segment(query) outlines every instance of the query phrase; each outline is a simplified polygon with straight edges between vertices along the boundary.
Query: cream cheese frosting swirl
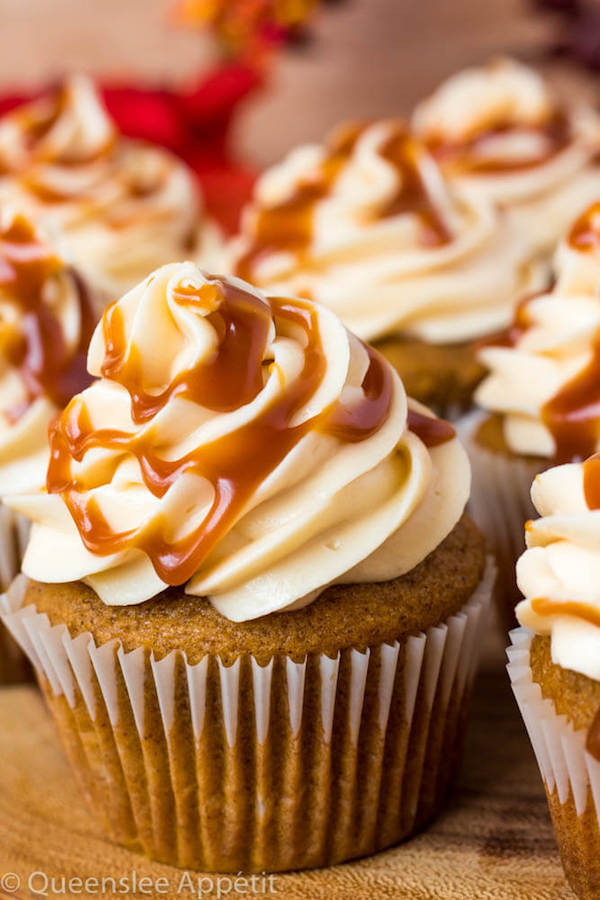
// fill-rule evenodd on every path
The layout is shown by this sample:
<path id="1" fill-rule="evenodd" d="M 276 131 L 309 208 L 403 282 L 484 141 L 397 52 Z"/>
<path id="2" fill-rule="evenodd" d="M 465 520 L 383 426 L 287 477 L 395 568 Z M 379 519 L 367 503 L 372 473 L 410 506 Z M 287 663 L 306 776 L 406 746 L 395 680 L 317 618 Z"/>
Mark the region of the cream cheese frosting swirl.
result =
<path id="1" fill-rule="evenodd" d="M 9 498 L 9 504 L 35 522 L 22 569 L 29 577 L 46 582 L 85 580 L 108 605 L 138 604 L 172 585 L 185 585 L 186 592 L 208 597 L 222 614 L 237 622 L 308 604 L 332 582 L 387 581 L 413 568 L 441 542 L 460 518 L 469 493 L 470 473 L 466 455 L 450 426 L 408 403 L 400 378 L 383 358 L 348 332 L 332 312 L 309 301 L 265 296 L 243 281 L 205 275 L 192 262 L 162 267 L 107 310 L 90 343 L 88 367 L 98 380 L 69 404 L 51 431 L 47 490 Z"/>
<path id="2" fill-rule="evenodd" d="M 508 323 L 519 291 L 541 285 L 540 274 L 516 236 L 489 203 L 448 186 L 429 152 L 397 121 L 381 121 L 368 126 L 353 126 L 338 130 L 324 146 L 315 145 L 300 147 L 259 179 L 253 205 L 245 212 L 241 236 L 233 243 L 229 265 L 234 273 L 268 290 L 309 297 L 329 307 L 362 339 L 375 340 L 400 334 L 413 336 L 435 343 L 456 343 L 489 333 Z"/>
<path id="3" fill-rule="evenodd" d="M 532 498 L 541 518 L 529 523 L 526 531 L 527 549 L 517 563 L 518 586 L 526 598 L 517 607 L 517 615 L 521 624 L 542 635 L 551 635 L 552 660 L 563 668 L 573 670 L 596 680 L 600 680 L 600 544 L 600 458 L 594 455 L 584 463 L 571 463 L 552 468 L 537 477 L 532 488 Z"/>
<path id="4" fill-rule="evenodd" d="M 589 203 L 589 197 L 600 194 L 600 168 L 596 163 L 600 142 L 600 117 L 589 107 L 567 109 L 539 74 L 524 65 L 501 57 L 484 66 L 469 68 L 451 77 L 415 109 L 413 124 L 415 131 L 427 144 L 447 175 L 457 182 L 505 208 L 523 240 L 541 254 L 551 251 L 572 220 Z"/>
<path id="5" fill-rule="evenodd" d="M 214 252 L 218 243 L 217 227 L 202 214 L 199 191 L 188 168 L 165 149 L 120 137 L 91 81 L 83 76 L 73 76 L 53 93 L 17 109 L 0 121 L 0 199 L 17 206 L 61 239 L 61 248 L 92 283 L 113 300 L 138 282 L 157 265 L 194 255 L 199 257 Z"/>
<path id="6" fill-rule="evenodd" d="M 585 458 L 600 448 L 600 204 L 595 203 L 577 219 L 556 255 L 556 284 L 549 293 L 526 299 L 520 306 L 513 324 L 497 345 L 485 347 L 479 354 L 480 361 L 491 371 L 475 393 L 476 402 L 486 410 L 502 415 L 504 434 L 508 447 L 516 453 L 566 461 Z"/>
<path id="7" fill-rule="evenodd" d="M 85 286 L 44 241 L 24 217 L 7 209 L 0 209 L 0 494 L 4 494 L 44 487 L 49 454 L 47 432 L 49 422 L 71 397 L 91 382 L 84 367 L 87 349 L 93 326 Z"/>

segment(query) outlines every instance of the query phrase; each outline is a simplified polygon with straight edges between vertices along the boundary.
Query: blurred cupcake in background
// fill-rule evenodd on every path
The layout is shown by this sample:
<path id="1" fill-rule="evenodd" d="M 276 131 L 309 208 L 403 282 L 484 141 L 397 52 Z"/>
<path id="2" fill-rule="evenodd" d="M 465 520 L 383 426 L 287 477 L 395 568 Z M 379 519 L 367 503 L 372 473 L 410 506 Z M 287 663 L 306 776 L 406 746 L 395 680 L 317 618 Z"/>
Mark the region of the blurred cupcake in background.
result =
<path id="1" fill-rule="evenodd" d="M 537 473 L 556 463 L 585 458 L 600 449 L 600 202 L 592 204 L 577 220 L 558 249 L 555 259 L 556 283 L 550 292 L 531 297 L 521 302 L 512 326 L 500 337 L 480 351 L 479 358 L 489 373 L 477 390 L 475 400 L 486 412 L 475 418 L 468 444 L 473 471 L 471 512 L 493 544 L 500 561 L 499 589 L 504 591 L 507 608 L 511 611 L 518 596 L 513 575 L 514 563 L 523 549 L 522 525 L 533 513 L 529 496 L 531 482 Z"/>
<path id="2" fill-rule="evenodd" d="M 2 495 L 40 489 L 44 486 L 49 456 L 47 434 L 49 423 L 67 401 L 92 381 L 86 370 L 87 347 L 95 324 L 87 291 L 82 281 L 49 247 L 26 218 L 3 207 L 0 211 L 0 491 Z M 0 507 L 0 583 L 4 591 L 19 570 L 28 530 L 26 522 L 2 503 Z M 19 679 L 23 670 L 22 662 L 5 632 L 0 630 L 0 683 Z"/>
<path id="3" fill-rule="evenodd" d="M 534 70 L 512 59 L 500 58 L 489 62 L 486 66 L 469 68 L 451 77 L 417 107 L 412 122 L 415 131 L 427 145 L 447 176 L 503 208 L 517 230 L 520 240 L 529 245 L 532 251 L 547 257 L 573 220 L 589 203 L 591 197 L 600 196 L 600 167 L 597 160 L 600 147 L 600 116 L 590 107 L 570 106 L 555 95 L 550 85 Z"/>
<path id="4" fill-rule="evenodd" d="M 356 335 L 373 343 L 394 364 L 410 395 L 447 416 L 469 407 L 474 389 L 484 372 L 474 356 L 475 341 L 509 324 L 517 297 L 544 284 L 542 271 L 507 220 L 486 199 L 450 185 L 425 147 L 411 135 L 403 122 L 387 120 L 368 125 L 339 128 L 324 145 L 302 146 L 258 179 L 253 202 L 243 216 L 241 234 L 229 248 L 229 269 L 271 293 L 281 292 L 312 298 L 333 310 Z"/>
<path id="5" fill-rule="evenodd" d="M 426 824 L 444 803 L 462 745 L 467 704 L 493 579 L 482 536 L 463 513 L 470 486 L 469 461 L 451 426 L 408 400 L 399 377 L 383 357 L 351 335 L 331 311 L 301 299 L 268 298 L 241 280 L 207 276 L 189 262 L 160 268 L 106 311 L 90 343 L 89 370 L 98 379 L 68 405 L 51 429 L 47 488 L 8 499 L 34 522 L 22 569 L 33 581 L 17 579 L 3 602 L 6 621 L 36 668 L 77 778 L 112 839 L 161 861 L 202 870 L 244 872 L 321 866 L 373 852 L 405 838 Z"/>
<path id="6" fill-rule="evenodd" d="M 517 617 L 524 627 L 512 632 L 508 668 L 514 692 L 526 724 L 543 778 L 559 850 L 567 877 L 578 898 L 593 900 L 600 895 L 600 617 L 600 458 L 596 455 L 586 461 L 559 466 L 538 476 L 532 488 L 532 499 L 541 517 L 527 525 L 527 550 L 519 560 L 517 570 L 519 586 L 526 598 L 517 607 Z"/>
<path id="7" fill-rule="evenodd" d="M 122 295 L 159 264 L 191 258 L 208 265 L 220 242 L 218 226 L 203 213 L 199 187 L 187 165 L 161 147 L 120 136 L 91 80 L 83 76 L 72 76 L 52 92 L 13 111 L 0 120 L 0 201 L 11 203 L 28 214 L 34 222 L 42 224 L 64 254 L 86 278 L 95 291 L 100 307 Z"/>

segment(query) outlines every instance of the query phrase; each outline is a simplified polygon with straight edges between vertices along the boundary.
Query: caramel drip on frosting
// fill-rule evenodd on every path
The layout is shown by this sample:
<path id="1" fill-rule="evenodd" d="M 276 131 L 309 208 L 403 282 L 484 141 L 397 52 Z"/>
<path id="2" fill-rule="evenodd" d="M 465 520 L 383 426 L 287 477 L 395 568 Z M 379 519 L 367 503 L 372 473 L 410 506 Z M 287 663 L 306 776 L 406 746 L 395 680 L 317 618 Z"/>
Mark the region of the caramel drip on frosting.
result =
<path id="1" fill-rule="evenodd" d="M 593 510 L 600 509 L 600 453 L 595 453 L 586 460 L 583 465 L 584 487 L 584 496 L 589 509 Z"/>
<path id="2" fill-rule="evenodd" d="M 368 126 L 357 125 L 338 132 L 328 145 L 325 158 L 313 177 L 302 180 L 288 199 L 275 206 L 256 209 L 250 247 L 236 264 L 236 275 L 252 282 L 256 263 L 269 253 L 285 251 L 293 253 L 301 258 L 310 246 L 314 230 L 314 220 L 317 204 L 328 196 L 352 155 L 359 140 Z M 438 246 L 451 241 L 452 234 L 438 211 L 420 172 L 420 161 L 426 150 L 411 136 L 404 122 L 394 122 L 391 133 L 378 152 L 383 159 L 394 168 L 398 176 L 398 185 L 393 197 L 380 209 L 375 212 L 374 219 L 379 220 L 411 212 L 418 217 L 422 226 L 421 240 L 424 246 Z"/>
<path id="3" fill-rule="evenodd" d="M 542 420 L 554 438 L 557 461 L 564 462 L 589 457 L 596 449 L 600 428 L 600 333 L 595 338 L 592 350 L 592 357 L 588 364 L 552 398 L 542 408 Z"/>
<path id="4" fill-rule="evenodd" d="M 600 249 L 600 200 L 590 206 L 576 221 L 571 230 L 568 236 L 568 242 L 576 251 L 583 252 L 597 253 Z"/>
<path id="5" fill-rule="evenodd" d="M 110 308 L 103 321 L 106 352 L 102 373 L 123 386 L 130 394 L 132 419 L 138 424 L 148 422 L 175 396 L 182 396 L 216 412 L 231 410 L 251 402 L 263 388 L 264 376 L 275 364 L 268 354 L 269 322 L 274 323 L 276 332 L 301 331 L 304 335 L 304 363 L 301 373 L 267 406 L 233 432 L 198 447 L 177 459 L 165 460 L 156 449 L 147 431 L 137 435 L 115 429 L 94 429 L 85 406 L 85 397 L 75 398 L 50 429 L 51 458 L 47 480 L 48 492 L 62 494 L 87 548 L 95 554 L 108 555 L 136 547 L 148 554 L 160 579 L 171 585 L 183 584 L 195 574 L 216 544 L 234 525 L 259 487 L 309 431 L 319 430 L 347 443 L 365 440 L 381 428 L 389 416 L 393 395 L 393 374 L 387 363 L 368 346 L 369 366 L 362 384 L 363 398 L 350 410 L 338 403 L 298 425 L 293 421 L 318 389 L 326 373 L 327 361 L 319 330 L 317 309 L 305 301 L 270 298 L 268 303 L 229 283 L 211 281 L 199 288 L 179 289 L 174 299 L 184 306 L 199 306 L 209 318 L 220 338 L 219 347 L 211 358 L 176 376 L 160 393 L 151 393 L 143 384 L 141 363 L 134 349 L 127 345 L 123 320 L 118 304 Z M 71 472 L 71 459 L 81 461 L 89 450 L 100 447 L 117 451 L 115 466 L 128 454 L 137 457 L 146 487 L 157 497 L 162 497 L 173 483 L 186 472 L 208 479 L 215 492 L 211 507 L 201 523 L 182 539 L 168 540 L 165 535 L 166 522 L 157 517 L 142 530 L 114 533 L 95 502 L 86 492 L 94 485 L 81 483 Z M 442 440 L 434 426 L 428 425 L 434 440 Z"/>
<path id="6" fill-rule="evenodd" d="M 17 216 L 0 233 L 0 295 L 18 306 L 18 326 L 6 335 L 5 353 L 9 363 L 19 370 L 27 391 L 26 407 L 11 411 L 10 418 L 16 421 L 36 398 L 45 394 L 59 407 L 64 406 L 74 394 L 86 387 L 92 380 L 86 370 L 87 347 L 94 327 L 94 322 L 88 295 L 84 285 L 70 272 L 80 303 L 81 320 L 80 341 L 74 352 L 67 347 L 61 324 L 51 306 L 45 301 L 44 291 L 49 281 L 59 275 L 65 268 L 61 260 L 38 238 L 32 225 L 23 217 Z"/>
<path id="7" fill-rule="evenodd" d="M 479 174 L 508 174 L 520 171 L 525 171 L 547 163 L 567 148 L 572 139 L 572 130 L 568 115 L 561 109 L 557 109 L 544 123 L 530 125 L 509 121 L 499 122 L 492 127 L 482 128 L 460 141 L 447 141 L 442 135 L 436 135 L 429 139 L 427 143 L 429 149 L 442 166 L 456 172 Z M 491 138 L 511 134 L 540 135 L 546 139 L 547 147 L 543 153 L 535 157 L 513 158 L 493 157 L 486 152 L 482 154 L 482 145 Z"/>
<path id="8" fill-rule="evenodd" d="M 574 601 L 556 601 L 542 597 L 531 599 L 531 607 L 534 612 L 541 616 L 552 616 L 556 615 L 577 617 L 597 627 L 600 627 L 600 611 L 582 602 Z"/>

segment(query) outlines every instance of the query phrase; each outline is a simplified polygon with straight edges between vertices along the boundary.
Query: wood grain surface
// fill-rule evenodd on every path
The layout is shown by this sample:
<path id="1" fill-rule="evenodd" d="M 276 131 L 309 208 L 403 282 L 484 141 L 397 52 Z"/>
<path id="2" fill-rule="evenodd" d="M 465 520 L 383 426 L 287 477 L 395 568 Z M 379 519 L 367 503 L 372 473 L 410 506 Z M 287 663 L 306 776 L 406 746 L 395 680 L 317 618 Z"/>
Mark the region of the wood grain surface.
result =
<path id="1" fill-rule="evenodd" d="M 479 677 L 460 784 L 446 812 L 429 830 L 402 846 L 364 860 L 325 870 L 274 876 L 275 896 L 293 900 L 372 900 L 379 897 L 414 900 L 567 900 L 574 897 L 563 878 L 538 771 L 504 672 L 502 656 L 495 645 Z M 43 882 L 38 878 L 29 890 L 27 883 L 30 874 L 39 870 L 54 878 L 130 878 L 134 871 L 139 878 L 166 879 L 166 898 L 195 896 L 186 887 L 178 893 L 182 872 L 151 862 L 105 842 L 77 792 L 38 693 L 32 688 L 8 688 L 0 693 L 0 874 L 15 873 L 22 884 L 16 894 L 0 889 L 0 897 L 30 898 L 39 896 Z M 59 880 L 60 896 L 70 899 L 81 894 L 63 889 Z M 211 891 L 206 880 L 204 897 L 217 897 L 217 883 Z M 94 896 L 116 896 L 109 890 Z M 49 897 L 59 896 L 48 888 Z"/>

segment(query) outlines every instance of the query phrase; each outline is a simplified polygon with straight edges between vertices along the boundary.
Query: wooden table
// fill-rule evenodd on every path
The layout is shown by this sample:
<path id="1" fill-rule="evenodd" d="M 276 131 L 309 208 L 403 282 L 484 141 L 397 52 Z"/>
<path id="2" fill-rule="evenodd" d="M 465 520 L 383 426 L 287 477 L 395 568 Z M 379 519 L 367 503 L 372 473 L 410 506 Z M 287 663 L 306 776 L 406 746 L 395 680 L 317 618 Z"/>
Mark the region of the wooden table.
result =
<path id="1" fill-rule="evenodd" d="M 558 858 L 539 774 L 504 672 L 498 644 L 488 655 L 477 685 L 462 777 L 446 813 L 425 833 L 399 847 L 367 859 L 325 870 L 274 876 L 277 896 L 290 900 L 373 900 L 380 897 L 414 900 L 566 900 L 574 896 L 566 885 Z M 0 693 L 0 874 L 16 873 L 22 886 L 15 894 L 0 890 L 0 897 L 30 898 L 38 896 L 26 887 L 30 873 L 41 870 L 51 877 L 132 877 L 166 878 L 170 887 L 166 898 L 194 896 L 176 892 L 182 875 L 178 870 L 152 863 L 104 841 L 75 788 L 41 700 L 33 687 L 6 689 Z M 70 900 L 78 894 L 68 891 L 59 895 Z M 204 896 L 217 897 L 216 889 Z"/>

